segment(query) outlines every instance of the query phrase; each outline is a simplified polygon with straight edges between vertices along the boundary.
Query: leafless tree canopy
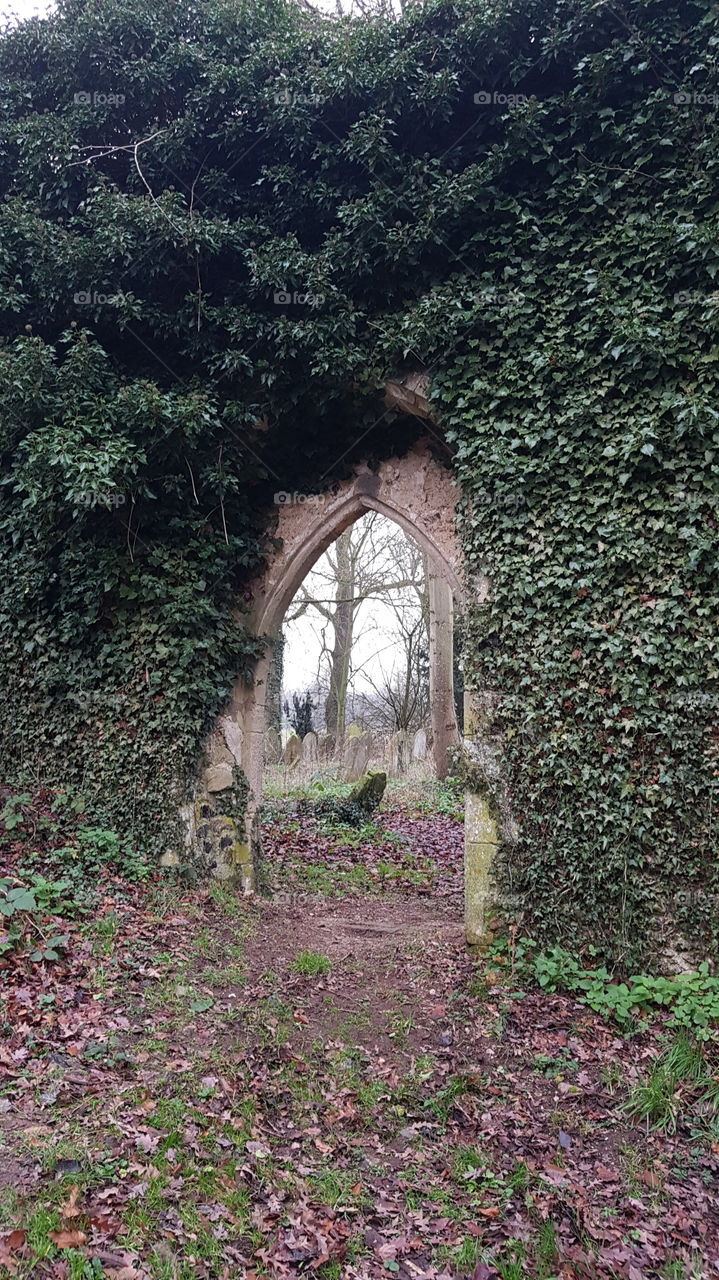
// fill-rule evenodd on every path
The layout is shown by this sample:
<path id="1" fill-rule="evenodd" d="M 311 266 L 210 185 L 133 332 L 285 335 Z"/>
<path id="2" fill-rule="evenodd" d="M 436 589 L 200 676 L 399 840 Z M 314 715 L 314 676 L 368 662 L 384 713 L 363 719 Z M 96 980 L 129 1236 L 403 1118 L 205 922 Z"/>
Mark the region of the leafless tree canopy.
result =
<path id="1" fill-rule="evenodd" d="M 289 609 L 284 623 L 289 636 L 302 618 L 306 621 L 301 634 L 308 640 L 313 634 L 318 647 L 317 671 L 311 686 L 329 732 L 341 735 L 350 719 L 370 729 L 413 729 L 426 722 L 428 711 L 428 595 L 425 557 L 415 542 L 390 520 L 371 512 L 339 537 L 308 576 Z"/>

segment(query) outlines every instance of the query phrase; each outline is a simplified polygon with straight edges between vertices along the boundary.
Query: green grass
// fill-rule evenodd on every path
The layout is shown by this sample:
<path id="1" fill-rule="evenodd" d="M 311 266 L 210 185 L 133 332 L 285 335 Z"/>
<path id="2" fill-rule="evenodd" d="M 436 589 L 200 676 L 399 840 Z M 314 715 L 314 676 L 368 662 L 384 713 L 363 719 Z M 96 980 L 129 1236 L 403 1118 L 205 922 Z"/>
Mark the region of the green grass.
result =
<path id="1" fill-rule="evenodd" d="M 675 1133 L 681 1114 L 697 1107 L 707 1124 L 713 1125 L 719 1105 L 719 1085 L 707 1059 L 705 1046 L 686 1032 L 680 1032 L 675 1037 L 665 1053 L 655 1061 L 645 1077 L 631 1088 L 623 1108 L 631 1118 L 646 1125 L 647 1129 L 655 1128 L 667 1132 Z"/>
<path id="2" fill-rule="evenodd" d="M 288 869 L 293 879 L 309 891 L 325 897 L 338 897 L 348 894 L 371 891 L 374 882 L 368 868 L 359 864 L 348 869 L 343 867 L 331 868 L 323 864 L 306 863 L 298 859 L 291 859 L 288 865 Z"/>
<path id="3" fill-rule="evenodd" d="M 390 1039 L 393 1039 L 398 1046 L 406 1044 L 410 1032 L 414 1027 L 414 1018 L 410 1015 L 406 1016 L 397 1011 L 390 1014 L 388 1018 L 388 1034 Z"/>
<path id="4" fill-rule="evenodd" d="M 336 1212 L 359 1205 L 372 1203 L 360 1185 L 357 1191 L 352 1190 L 361 1183 L 361 1174 L 355 1171 L 339 1171 L 327 1167 L 311 1177 L 309 1183 L 316 1198 Z"/>
<path id="5" fill-rule="evenodd" d="M 309 951 L 303 951 L 297 955 L 290 967 L 296 973 L 309 977 L 315 977 L 327 975 L 331 969 L 331 963 L 329 958 L 320 953 Z"/>
<path id="6" fill-rule="evenodd" d="M 452 1177 L 459 1183 L 470 1181 L 484 1170 L 486 1164 L 486 1160 L 476 1147 L 458 1147 L 454 1155 L 452 1166 Z"/>
<path id="7" fill-rule="evenodd" d="M 466 1236 L 460 1247 L 455 1251 L 452 1259 L 455 1268 L 459 1274 L 471 1273 L 481 1259 L 483 1251 L 481 1244 L 476 1238 Z"/>

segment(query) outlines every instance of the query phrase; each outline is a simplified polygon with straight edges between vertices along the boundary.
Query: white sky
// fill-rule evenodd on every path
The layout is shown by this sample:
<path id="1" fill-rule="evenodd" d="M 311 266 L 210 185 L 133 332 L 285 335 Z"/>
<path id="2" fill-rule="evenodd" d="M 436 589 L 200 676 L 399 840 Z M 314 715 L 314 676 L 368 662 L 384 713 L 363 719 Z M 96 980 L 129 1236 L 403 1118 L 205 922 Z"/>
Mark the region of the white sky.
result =
<path id="1" fill-rule="evenodd" d="M 381 685 L 397 668 L 403 667 L 404 652 L 396 637 L 397 615 L 391 604 L 380 595 L 374 594 L 361 603 L 356 614 L 351 655 L 352 673 L 351 688 L 357 693 L 370 692 L 372 681 Z M 326 647 L 332 648 L 333 634 L 331 625 L 315 610 L 309 611 L 294 621 L 288 622 L 297 604 L 297 596 L 288 609 L 283 629 L 285 636 L 283 687 L 285 692 L 299 692 L 314 684 L 317 678 L 322 648 L 321 629 L 326 628 Z M 388 582 L 402 576 L 392 551 L 388 549 L 388 540 L 397 536 L 406 541 L 394 521 L 374 515 L 374 546 L 378 557 L 372 562 L 369 547 L 367 553 L 371 562 L 386 570 Z M 336 587 L 327 581 L 332 571 L 325 553 L 316 563 L 304 581 L 310 595 L 320 599 L 333 599 Z M 398 588 L 387 594 L 395 603 L 410 598 L 412 613 L 419 608 L 414 594 Z M 359 535 L 370 517 L 364 515 L 352 528 Z"/>
<path id="2" fill-rule="evenodd" d="M 0 18 L 16 17 L 22 19 L 39 14 L 44 14 L 56 7 L 47 0 L 0 0 Z"/>
<path id="3" fill-rule="evenodd" d="M 48 0 L 0 0 L 0 18 L 15 17 L 22 19 L 38 14 L 44 14 L 55 8 L 55 4 Z M 314 0 L 318 8 L 331 12 L 335 12 L 335 5 L 334 0 Z M 344 8 L 350 8 L 346 3 Z"/>

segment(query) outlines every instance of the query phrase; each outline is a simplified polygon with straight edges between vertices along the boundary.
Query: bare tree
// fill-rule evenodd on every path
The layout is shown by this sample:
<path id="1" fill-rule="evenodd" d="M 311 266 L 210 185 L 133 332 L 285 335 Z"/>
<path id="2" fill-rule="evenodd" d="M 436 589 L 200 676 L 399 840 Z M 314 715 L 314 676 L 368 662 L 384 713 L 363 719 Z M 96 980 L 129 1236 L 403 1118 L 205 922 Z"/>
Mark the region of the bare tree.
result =
<path id="1" fill-rule="evenodd" d="M 314 629 L 320 645 L 317 685 L 326 684 L 325 721 L 328 732 L 342 735 L 347 720 L 348 698 L 354 680 L 361 676 L 371 692 L 374 683 L 377 687 L 374 700 L 379 699 L 385 709 L 382 718 L 387 718 L 387 709 L 394 703 L 393 716 L 411 720 L 427 708 L 422 701 L 422 670 L 426 668 L 427 632 L 428 601 L 424 558 L 418 546 L 392 522 L 371 512 L 339 537 L 308 576 L 289 609 L 285 623 L 291 624 L 305 615 L 316 623 Z M 368 660 L 352 667 L 353 645 L 360 634 L 365 637 L 378 626 L 366 609 L 358 633 L 358 616 L 364 603 L 378 599 L 390 607 L 394 621 L 389 633 L 385 630 L 381 647 Z M 391 650 L 404 656 L 389 665 L 382 660 L 382 653 Z M 354 697 L 353 706 L 364 701 Z"/>
<path id="2" fill-rule="evenodd" d="M 413 619 L 406 610 L 398 611 L 396 633 L 397 655 L 388 672 L 382 662 L 377 678 L 368 670 L 365 677 L 372 692 L 362 694 L 362 718 L 369 726 L 384 730 L 416 730 L 427 721 L 429 714 L 429 656 L 426 617 L 416 613 Z"/>
<path id="3" fill-rule="evenodd" d="M 418 728 L 429 719 L 429 600 L 426 558 L 414 541 L 407 538 L 398 530 L 392 541 L 392 548 L 407 588 L 387 595 L 385 602 L 392 614 L 392 623 L 385 630 L 385 644 L 363 666 L 363 673 L 368 689 L 358 696 L 361 707 L 360 716 L 369 727 L 387 730 L 409 730 Z"/>

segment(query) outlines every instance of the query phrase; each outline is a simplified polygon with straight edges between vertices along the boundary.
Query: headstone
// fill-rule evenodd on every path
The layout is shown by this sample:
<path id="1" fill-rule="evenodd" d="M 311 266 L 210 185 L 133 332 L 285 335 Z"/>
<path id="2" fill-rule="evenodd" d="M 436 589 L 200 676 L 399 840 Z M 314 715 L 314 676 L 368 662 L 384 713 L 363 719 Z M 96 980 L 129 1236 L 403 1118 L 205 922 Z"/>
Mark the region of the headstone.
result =
<path id="1" fill-rule="evenodd" d="M 376 740 L 374 758 L 380 763 L 383 770 L 389 772 L 390 754 L 389 746 L 390 740 L 390 735 L 381 735 Z"/>
<path id="2" fill-rule="evenodd" d="M 303 766 L 307 766 L 313 768 L 317 766 L 319 759 L 318 740 L 317 735 L 313 732 L 309 732 L 302 740 L 302 747 L 301 758 Z"/>
<path id="3" fill-rule="evenodd" d="M 369 734 L 360 734 L 349 739 L 346 745 L 344 764 L 344 780 L 350 782 L 356 782 L 365 774 L 369 759 L 370 745 Z"/>
<path id="4" fill-rule="evenodd" d="M 425 729 L 421 728 L 415 734 L 411 755 L 413 761 L 422 761 L 426 759 L 427 753 L 427 735 Z"/>
<path id="5" fill-rule="evenodd" d="M 345 737 L 348 739 L 355 738 L 361 736 L 362 731 L 358 725 L 352 722 L 347 728 L 345 732 Z"/>
<path id="6" fill-rule="evenodd" d="M 297 765 L 301 756 L 301 741 L 296 734 L 292 734 L 288 739 L 284 749 L 282 759 L 285 764 L 293 767 Z"/>
<path id="7" fill-rule="evenodd" d="M 333 734 L 326 733 L 320 736 L 318 742 L 318 748 L 319 758 L 322 763 L 326 763 L 332 760 L 334 756 L 335 742 L 335 738 Z"/>
<path id="8" fill-rule="evenodd" d="M 369 815 L 379 806 L 385 790 L 387 779 L 386 772 L 368 772 L 358 782 L 347 798 L 346 804 L 359 805 Z"/>
<path id="9" fill-rule="evenodd" d="M 397 731 L 390 737 L 389 750 L 389 771 L 391 776 L 398 777 L 406 773 L 411 757 L 411 739 L 409 734 L 404 731 Z"/>

